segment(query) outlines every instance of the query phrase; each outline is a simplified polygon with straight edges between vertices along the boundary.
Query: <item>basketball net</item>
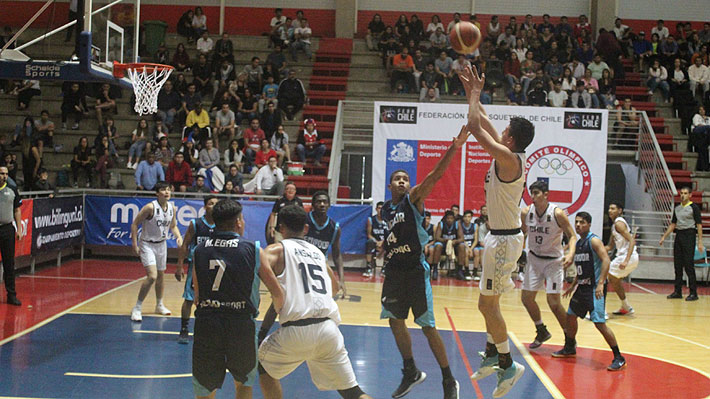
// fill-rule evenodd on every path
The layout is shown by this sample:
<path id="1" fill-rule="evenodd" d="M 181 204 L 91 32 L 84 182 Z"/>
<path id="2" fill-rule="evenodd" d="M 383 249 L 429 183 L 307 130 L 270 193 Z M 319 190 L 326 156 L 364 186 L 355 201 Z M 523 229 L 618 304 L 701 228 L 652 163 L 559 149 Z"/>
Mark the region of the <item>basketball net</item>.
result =
<path id="1" fill-rule="evenodd" d="M 158 95 L 163 85 L 167 80 L 172 72 L 173 68 L 169 66 L 157 66 L 137 65 L 139 66 L 127 68 L 128 77 L 133 86 L 135 97 L 135 104 L 134 109 L 139 115 L 152 114 L 157 113 L 157 107 Z"/>

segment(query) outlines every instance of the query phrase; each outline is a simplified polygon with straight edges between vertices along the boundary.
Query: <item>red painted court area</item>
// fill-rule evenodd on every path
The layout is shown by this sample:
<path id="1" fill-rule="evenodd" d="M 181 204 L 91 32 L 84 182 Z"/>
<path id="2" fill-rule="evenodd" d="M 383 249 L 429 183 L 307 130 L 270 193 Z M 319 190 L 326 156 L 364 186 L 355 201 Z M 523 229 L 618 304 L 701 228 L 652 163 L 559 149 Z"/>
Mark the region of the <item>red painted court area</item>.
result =
<path id="1" fill-rule="evenodd" d="M 3 301 L 0 305 L 0 340 L 10 337 L 82 302 L 100 294 L 144 276 L 145 272 L 139 262 L 123 261 L 91 260 L 76 260 L 65 263 L 60 267 L 51 267 L 38 271 L 34 275 L 24 274 L 17 275 L 16 286 L 18 297 L 23 303 L 21 307 L 10 306 Z"/>
<path id="2" fill-rule="evenodd" d="M 710 379 L 693 370 L 660 360 L 623 353 L 628 365 L 626 369 L 618 372 L 610 372 L 606 370 L 612 358 L 611 352 L 577 347 L 577 358 L 552 358 L 551 353 L 560 349 L 560 346 L 546 345 L 530 353 L 566 398 L 602 397 L 601 395 L 611 398 L 704 398 L 710 395 Z"/>

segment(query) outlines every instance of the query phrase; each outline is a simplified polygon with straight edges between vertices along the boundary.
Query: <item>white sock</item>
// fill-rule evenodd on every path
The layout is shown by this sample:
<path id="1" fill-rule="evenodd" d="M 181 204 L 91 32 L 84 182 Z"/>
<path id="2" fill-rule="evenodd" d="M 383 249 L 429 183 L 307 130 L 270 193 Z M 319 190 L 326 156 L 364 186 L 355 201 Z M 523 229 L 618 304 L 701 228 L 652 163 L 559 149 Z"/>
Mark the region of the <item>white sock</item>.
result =
<path id="1" fill-rule="evenodd" d="M 536 326 L 538 326 L 543 325 L 543 321 L 541 320 L 536 321 L 534 322 Z"/>
<path id="2" fill-rule="evenodd" d="M 161 297 L 160 299 L 157 299 L 157 306 L 159 306 L 163 305 L 163 301 Z"/>
<path id="3" fill-rule="evenodd" d="M 138 309 L 142 308 L 142 305 L 143 301 L 139 300 L 137 300 L 136 304 L 136 308 L 140 308 Z"/>
<path id="4" fill-rule="evenodd" d="M 495 344 L 495 343 L 491 334 L 489 333 L 485 334 L 487 335 L 487 343 Z"/>
<path id="5" fill-rule="evenodd" d="M 497 349 L 498 353 L 504 353 L 502 354 L 510 353 L 509 343 L 507 339 L 506 341 L 499 343 L 495 344 Z"/>
<path id="6" fill-rule="evenodd" d="M 626 309 L 630 309 L 631 307 L 627 300 L 628 299 L 623 299 L 622 302 L 622 306 Z"/>

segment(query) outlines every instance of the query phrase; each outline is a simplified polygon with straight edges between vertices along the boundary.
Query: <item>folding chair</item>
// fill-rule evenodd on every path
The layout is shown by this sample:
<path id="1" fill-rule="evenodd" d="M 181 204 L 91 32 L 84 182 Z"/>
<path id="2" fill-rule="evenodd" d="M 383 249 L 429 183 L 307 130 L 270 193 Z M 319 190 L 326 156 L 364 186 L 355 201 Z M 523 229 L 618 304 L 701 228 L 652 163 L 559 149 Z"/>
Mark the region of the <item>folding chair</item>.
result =
<path id="1" fill-rule="evenodd" d="M 705 276 L 704 280 L 707 285 L 710 270 L 710 264 L 708 261 L 706 253 L 702 253 L 695 247 L 694 264 L 694 268 L 705 268 Z"/>

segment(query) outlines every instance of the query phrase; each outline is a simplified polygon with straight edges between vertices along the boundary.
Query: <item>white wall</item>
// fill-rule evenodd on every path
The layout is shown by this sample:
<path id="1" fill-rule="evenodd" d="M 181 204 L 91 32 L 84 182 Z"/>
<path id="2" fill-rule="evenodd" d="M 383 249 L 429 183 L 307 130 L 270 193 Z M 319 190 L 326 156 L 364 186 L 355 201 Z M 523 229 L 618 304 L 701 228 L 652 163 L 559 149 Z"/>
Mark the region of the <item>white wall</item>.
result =
<path id="1" fill-rule="evenodd" d="M 227 0 L 225 4 L 229 7 L 258 7 L 275 8 L 279 7 L 284 8 L 309 9 L 335 9 L 335 0 L 310 0 L 306 1 L 282 0 L 261 0 L 258 2 L 251 0 Z M 203 6 L 219 6 L 221 0 L 172 0 L 168 3 L 164 0 L 141 0 L 141 3 L 148 4 L 169 4 L 180 5 Z M 99 4 L 104 5 L 110 2 L 109 0 L 92 0 L 94 5 L 94 10 Z M 131 4 L 135 4 L 135 0 L 124 0 L 125 3 Z M 20 1 L 37 2 L 42 0 L 18 0 Z M 55 0 L 58 2 L 68 2 L 71 0 Z"/>
<path id="2" fill-rule="evenodd" d="M 475 13 L 487 14 L 520 15 L 530 14 L 535 15 L 542 15 L 547 13 L 553 16 L 577 16 L 581 14 L 589 14 L 589 0 L 481 0 L 475 0 Z M 448 13 L 459 12 L 463 14 L 470 13 L 472 0 L 450 0 L 442 1 L 420 0 L 358 0 L 358 6 L 360 10 L 396 11 L 409 12 L 429 12 Z"/>
<path id="3" fill-rule="evenodd" d="M 667 0 L 617 0 L 617 15 L 621 18 L 652 20 L 661 19 L 675 21 L 675 20 L 686 21 L 710 21 L 710 1 L 706 0 L 683 0 L 679 1 Z"/>
<path id="4" fill-rule="evenodd" d="M 424 0 L 358 0 L 358 10 L 394 11 L 411 12 L 436 12 L 441 14 L 459 12 L 463 14 L 470 13 L 471 9 L 471 0 L 444 0 L 440 1 Z"/>

